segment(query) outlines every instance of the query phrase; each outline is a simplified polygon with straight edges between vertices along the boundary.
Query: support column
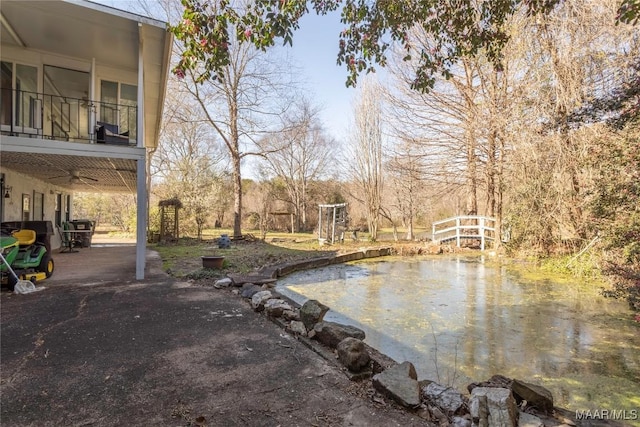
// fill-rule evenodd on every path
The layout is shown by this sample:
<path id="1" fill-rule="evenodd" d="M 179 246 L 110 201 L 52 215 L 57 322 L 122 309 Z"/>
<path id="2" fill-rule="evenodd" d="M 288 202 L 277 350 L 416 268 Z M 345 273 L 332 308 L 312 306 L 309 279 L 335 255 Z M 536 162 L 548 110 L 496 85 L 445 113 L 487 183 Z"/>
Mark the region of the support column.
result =
<path id="1" fill-rule="evenodd" d="M 146 241 L 147 219 L 148 214 L 147 209 L 146 172 L 146 158 L 137 160 L 137 196 L 136 241 L 136 280 L 143 280 L 144 276 L 146 260 Z"/>
<path id="2" fill-rule="evenodd" d="M 145 147 L 145 141 L 144 134 L 145 136 L 144 121 L 145 112 L 144 93 L 144 57 L 143 55 L 144 51 L 143 46 L 143 27 L 141 23 L 138 23 L 139 37 L 138 65 L 137 108 L 137 147 Z"/>
<path id="3" fill-rule="evenodd" d="M 148 214 L 147 186 L 146 171 L 147 154 L 141 159 L 137 160 L 137 219 L 136 226 L 136 280 L 143 280 L 145 271 L 146 261 L 146 238 Z M 145 147 L 144 110 L 144 71 L 143 48 L 143 27 L 141 23 L 138 23 L 139 39 L 138 61 L 137 114 L 137 133 L 136 131 L 137 147 Z"/>

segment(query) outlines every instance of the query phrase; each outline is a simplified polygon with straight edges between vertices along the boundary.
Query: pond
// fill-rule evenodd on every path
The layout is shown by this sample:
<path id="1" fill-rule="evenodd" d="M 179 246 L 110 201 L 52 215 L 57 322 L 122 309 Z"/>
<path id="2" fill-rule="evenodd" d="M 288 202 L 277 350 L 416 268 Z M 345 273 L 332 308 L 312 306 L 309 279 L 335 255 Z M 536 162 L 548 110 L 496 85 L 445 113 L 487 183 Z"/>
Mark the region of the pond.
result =
<path id="1" fill-rule="evenodd" d="M 399 362 L 410 361 L 415 365 L 419 379 L 429 379 L 464 390 L 470 382 L 485 380 L 496 374 L 540 384 L 552 391 L 556 405 L 572 410 L 631 410 L 640 408 L 640 327 L 632 320 L 626 303 L 601 297 L 596 284 L 525 278 L 516 270 L 486 265 L 484 256 L 476 257 L 394 258 L 384 262 L 363 262 L 332 266 L 293 274 L 278 281 L 277 290 L 301 304 L 308 299 L 315 299 L 332 308 L 324 319 L 362 328 L 366 334 L 365 342 Z"/>

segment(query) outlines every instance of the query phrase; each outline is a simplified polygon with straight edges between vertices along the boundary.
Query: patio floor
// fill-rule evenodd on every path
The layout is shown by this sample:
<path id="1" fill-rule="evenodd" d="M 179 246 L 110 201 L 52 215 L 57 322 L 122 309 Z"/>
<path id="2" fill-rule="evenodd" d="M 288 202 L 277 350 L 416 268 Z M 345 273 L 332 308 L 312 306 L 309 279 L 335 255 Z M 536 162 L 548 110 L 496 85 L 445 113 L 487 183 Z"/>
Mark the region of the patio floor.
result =
<path id="1" fill-rule="evenodd" d="M 135 275 L 136 271 L 135 258 L 136 254 L 135 239 L 114 238 L 97 234 L 92 238 L 92 246 L 88 248 L 76 248 L 77 252 L 61 252 L 55 249 L 52 254 L 55 265 L 54 274 L 48 279 L 38 284 L 45 286 L 58 286 L 66 284 L 87 285 L 87 286 L 114 282 L 125 283 L 136 282 Z M 145 279 L 164 276 L 161 267 L 161 261 L 157 253 L 147 250 L 147 259 L 145 271 Z"/>

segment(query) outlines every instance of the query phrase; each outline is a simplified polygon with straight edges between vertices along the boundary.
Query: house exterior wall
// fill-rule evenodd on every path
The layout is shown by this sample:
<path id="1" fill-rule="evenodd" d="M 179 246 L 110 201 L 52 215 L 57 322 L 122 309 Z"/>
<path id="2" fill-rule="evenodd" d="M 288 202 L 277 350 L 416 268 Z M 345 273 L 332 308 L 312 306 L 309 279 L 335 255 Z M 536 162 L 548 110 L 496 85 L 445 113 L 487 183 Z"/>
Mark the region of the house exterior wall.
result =
<path id="1" fill-rule="evenodd" d="M 21 221 L 23 218 L 23 208 L 22 203 L 23 195 L 28 195 L 31 203 L 30 208 L 29 220 L 34 220 L 35 216 L 34 208 L 35 194 L 38 193 L 43 195 L 43 220 L 50 221 L 54 227 L 61 225 L 56 223 L 56 197 L 60 193 L 62 201 L 61 211 L 62 215 L 62 221 L 66 220 L 65 215 L 67 208 L 71 219 L 73 216 L 73 212 L 72 208 L 73 200 L 73 195 L 66 189 L 41 181 L 20 173 L 0 167 L 0 172 L 4 174 L 4 188 L 11 187 L 10 197 L 6 198 L 4 193 L 0 196 L 3 198 L 2 207 L 2 221 Z M 51 237 L 50 241 L 52 249 L 57 249 L 61 247 L 61 241 L 60 234 L 56 231 L 55 235 Z M 66 206 L 68 199 L 70 202 L 70 206 Z"/>

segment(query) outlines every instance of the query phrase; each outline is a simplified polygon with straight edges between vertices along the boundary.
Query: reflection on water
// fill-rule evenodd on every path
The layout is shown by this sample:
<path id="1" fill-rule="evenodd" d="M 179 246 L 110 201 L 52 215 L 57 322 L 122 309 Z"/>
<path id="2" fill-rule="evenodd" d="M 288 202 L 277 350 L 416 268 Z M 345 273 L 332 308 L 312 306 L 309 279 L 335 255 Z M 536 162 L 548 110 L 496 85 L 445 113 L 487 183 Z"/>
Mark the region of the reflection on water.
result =
<path id="1" fill-rule="evenodd" d="M 359 327 L 366 332 L 366 342 L 399 362 L 409 360 L 415 365 L 420 379 L 432 379 L 465 390 L 468 382 L 484 380 L 496 373 L 542 384 L 552 391 L 557 405 L 573 409 L 640 409 L 640 330 L 630 319 L 625 303 L 600 298 L 594 286 L 555 283 L 550 281 L 526 281 L 506 269 L 484 266 L 482 258 L 464 258 L 460 257 L 337 265 L 291 275 L 278 281 L 278 291 L 301 303 L 308 299 L 316 299 L 332 308 L 324 319 Z"/>

